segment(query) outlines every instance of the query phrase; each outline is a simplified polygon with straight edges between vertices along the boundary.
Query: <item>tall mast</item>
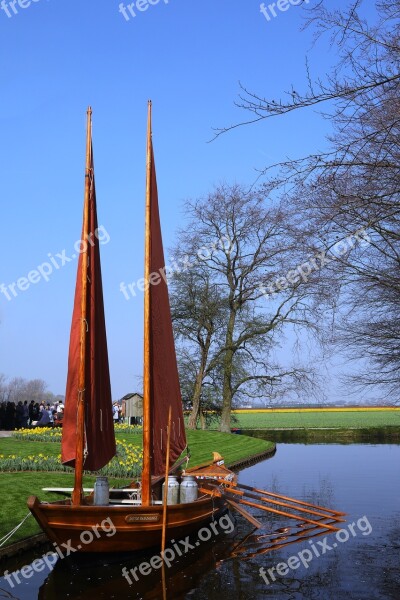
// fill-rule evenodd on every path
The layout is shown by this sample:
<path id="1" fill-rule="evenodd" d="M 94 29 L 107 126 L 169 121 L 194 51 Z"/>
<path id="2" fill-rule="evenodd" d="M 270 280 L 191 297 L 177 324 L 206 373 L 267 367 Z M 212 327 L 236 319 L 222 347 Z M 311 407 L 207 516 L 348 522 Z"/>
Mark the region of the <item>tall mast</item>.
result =
<path id="1" fill-rule="evenodd" d="M 150 227 L 151 225 L 151 196 L 152 142 L 151 120 L 152 112 L 152 103 L 148 100 L 147 146 L 146 159 L 146 200 L 145 223 L 145 262 L 144 277 L 145 281 L 144 304 L 144 373 L 143 380 L 144 384 L 143 393 L 143 460 L 142 483 L 142 504 L 148 507 L 151 503 L 151 472 L 152 434 L 151 411 L 150 401 L 151 399 L 151 389 L 150 370 L 151 366 L 150 345 L 150 267 L 151 245 Z"/>
<path id="2" fill-rule="evenodd" d="M 85 434 L 84 430 L 85 416 L 85 379 L 86 357 L 87 316 L 87 280 L 88 262 L 87 243 L 82 254 L 81 284 L 82 284 L 81 307 L 80 350 L 80 356 L 78 386 L 77 421 L 75 470 L 74 488 L 71 497 L 72 505 L 81 505 L 83 498 L 83 489 L 82 485 L 83 473 Z M 91 107 L 88 107 L 87 114 L 86 159 L 84 201 L 83 226 L 83 230 L 82 240 L 87 239 L 89 224 L 89 205 L 91 182 L 92 175 L 91 170 L 92 123 L 91 119 L 92 113 Z"/>

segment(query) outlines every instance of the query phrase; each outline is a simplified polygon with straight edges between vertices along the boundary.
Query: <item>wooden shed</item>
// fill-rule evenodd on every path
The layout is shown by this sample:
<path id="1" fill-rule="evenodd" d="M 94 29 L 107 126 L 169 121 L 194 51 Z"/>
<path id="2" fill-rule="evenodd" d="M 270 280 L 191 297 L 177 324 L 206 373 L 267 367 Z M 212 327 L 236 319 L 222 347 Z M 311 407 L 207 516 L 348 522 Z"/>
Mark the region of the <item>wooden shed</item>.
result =
<path id="1" fill-rule="evenodd" d="M 140 393 L 127 393 L 121 400 L 122 412 L 122 417 L 124 422 L 130 424 L 142 424 L 143 412 L 143 397 Z"/>

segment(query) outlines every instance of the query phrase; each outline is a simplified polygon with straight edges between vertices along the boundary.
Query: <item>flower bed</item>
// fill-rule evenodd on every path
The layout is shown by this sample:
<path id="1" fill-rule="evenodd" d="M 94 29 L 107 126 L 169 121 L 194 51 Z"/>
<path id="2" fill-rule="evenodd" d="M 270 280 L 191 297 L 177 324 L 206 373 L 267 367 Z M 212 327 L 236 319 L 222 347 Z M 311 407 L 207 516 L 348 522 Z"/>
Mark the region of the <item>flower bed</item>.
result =
<path id="1" fill-rule="evenodd" d="M 7 455 L 0 454 L 0 472 L 34 471 L 72 472 L 72 468 L 65 466 L 61 463 L 61 453 L 56 456 L 47 456 L 42 453 L 36 453 L 35 444 L 42 442 L 56 442 L 60 443 L 61 437 L 61 431 L 46 428 L 40 428 L 36 429 L 22 429 L 14 432 L 13 436 L 15 439 L 32 442 L 32 453 L 27 456 L 18 456 L 16 453 Z M 142 468 L 142 449 L 139 447 L 123 439 L 116 441 L 117 449 L 117 454 L 108 464 L 95 474 L 113 477 L 124 477 L 135 478 L 140 476 Z M 90 472 L 84 472 L 90 475 Z"/>

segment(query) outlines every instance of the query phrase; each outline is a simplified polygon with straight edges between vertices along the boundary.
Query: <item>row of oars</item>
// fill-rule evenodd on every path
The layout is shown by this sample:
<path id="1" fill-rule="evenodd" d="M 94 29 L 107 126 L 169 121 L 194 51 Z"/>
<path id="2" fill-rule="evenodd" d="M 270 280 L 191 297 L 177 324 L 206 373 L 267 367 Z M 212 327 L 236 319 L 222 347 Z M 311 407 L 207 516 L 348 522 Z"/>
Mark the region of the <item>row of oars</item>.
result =
<path id="1" fill-rule="evenodd" d="M 246 552 L 246 560 L 258 555 L 298 542 L 339 530 L 338 524 L 344 522 L 343 517 L 345 513 L 330 509 L 314 504 L 238 483 L 230 483 L 229 485 L 204 487 L 200 488 L 203 493 L 213 494 L 222 496 L 230 507 L 247 519 L 254 527 L 253 531 L 244 539 L 248 540 L 252 536 L 259 547 L 250 553 L 242 540 L 230 555 L 230 558 Z M 266 534 L 258 534 L 254 536 L 254 531 L 261 528 L 263 524 L 243 507 L 245 506 L 254 508 L 296 521 L 293 527 L 282 527 Z"/>
<path id="2" fill-rule="evenodd" d="M 281 516 L 289 518 L 316 527 L 322 527 L 330 531 L 338 531 L 339 528 L 332 524 L 344 522 L 342 518 L 346 513 L 337 511 L 275 493 L 270 492 L 238 483 L 234 484 L 232 483 L 223 487 L 211 486 L 210 489 L 204 487 L 200 488 L 203 493 L 215 494 L 222 495 L 229 505 L 243 516 L 258 529 L 263 524 L 247 511 L 243 506 L 247 506 L 255 508 Z"/>
<path id="3" fill-rule="evenodd" d="M 235 510 L 249 521 L 255 529 L 259 529 L 264 525 L 244 508 L 244 506 L 255 508 L 277 515 L 295 520 L 297 528 L 293 532 L 290 527 L 281 528 L 266 535 L 257 535 L 257 542 L 262 543 L 262 548 L 255 552 L 249 553 L 246 558 L 294 543 L 301 539 L 308 539 L 329 532 L 339 531 L 336 525 L 346 521 L 342 518 L 345 513 L 330 509 L 321 506 L 257 488 L 251 487 L 244 484 L 229 482 L 229 484 L 219 485 L 217 484 L 199 488 L 202 493 L 222 496 L 230 507 Z M 165 485 L 163 501 L 163 518 L 161 551 L 165 551 L 166 539 L 167 515 L 167 485 Z M 169 466 L 171 415 L 171 407 L 169 407 L 167 437 L 167 444 L 165 482 L 168 482 Z M 162 575 L 163 599 L 166 600 L 166 575 L 163 561 Z M 239 551 L 239 546 L 232 555 L 237 555 Z"/>

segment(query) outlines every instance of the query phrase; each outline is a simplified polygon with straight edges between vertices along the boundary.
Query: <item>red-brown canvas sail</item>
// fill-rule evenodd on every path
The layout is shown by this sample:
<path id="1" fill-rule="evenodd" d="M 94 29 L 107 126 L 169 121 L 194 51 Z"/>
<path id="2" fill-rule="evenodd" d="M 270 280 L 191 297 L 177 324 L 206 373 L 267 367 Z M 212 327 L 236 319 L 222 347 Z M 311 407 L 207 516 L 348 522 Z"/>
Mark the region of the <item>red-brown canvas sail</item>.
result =
<path id="1" fill-rule="evenodd" d="M 116 453 L 112 408 L 112 403 L 104 312 L 95 188 L 92 147 L 91 142 L 91 111 L 88 111 L 88 139 L 84 217 L 76 284 L 73 314 L 71 327 L 65 407 L 63 423 L 62 448 L 62 462 L 70 466 L 76 466 L 78 425 L 77 427 L 78 403 L 83 400 L 84 410 L 84 433 L 83 437 L 84 451 L 83 468 L 90 471 L 98 470 L 109 462 Z M 81 388 L 80 375 L 82 364 L 84 368 L 81 376 L 84 380 L 84 384 Z"/>
<path id="2" fill-rule="evenodd" d="M 149 131 L 148 149 L 150 164 L 148 168 L 148 197 L 147 227 L 149 238 L 147 264 L 146 269 L 150 283 L 147 289 L 149 301 L 148 337 L 149 369 L 149 392 L 151 439 L 150 447 L 151 457 L 151 473 L 156 476 L 165 474 L 168 412 L 171 408 L 170 465 L 178 458 L 187 445 L 184 426 L 182 404 L 173 333 L 167 284 L 165 278 L 165 264 L 159 214 L 156 174 L 151 137 L 151 125 Z"/>

